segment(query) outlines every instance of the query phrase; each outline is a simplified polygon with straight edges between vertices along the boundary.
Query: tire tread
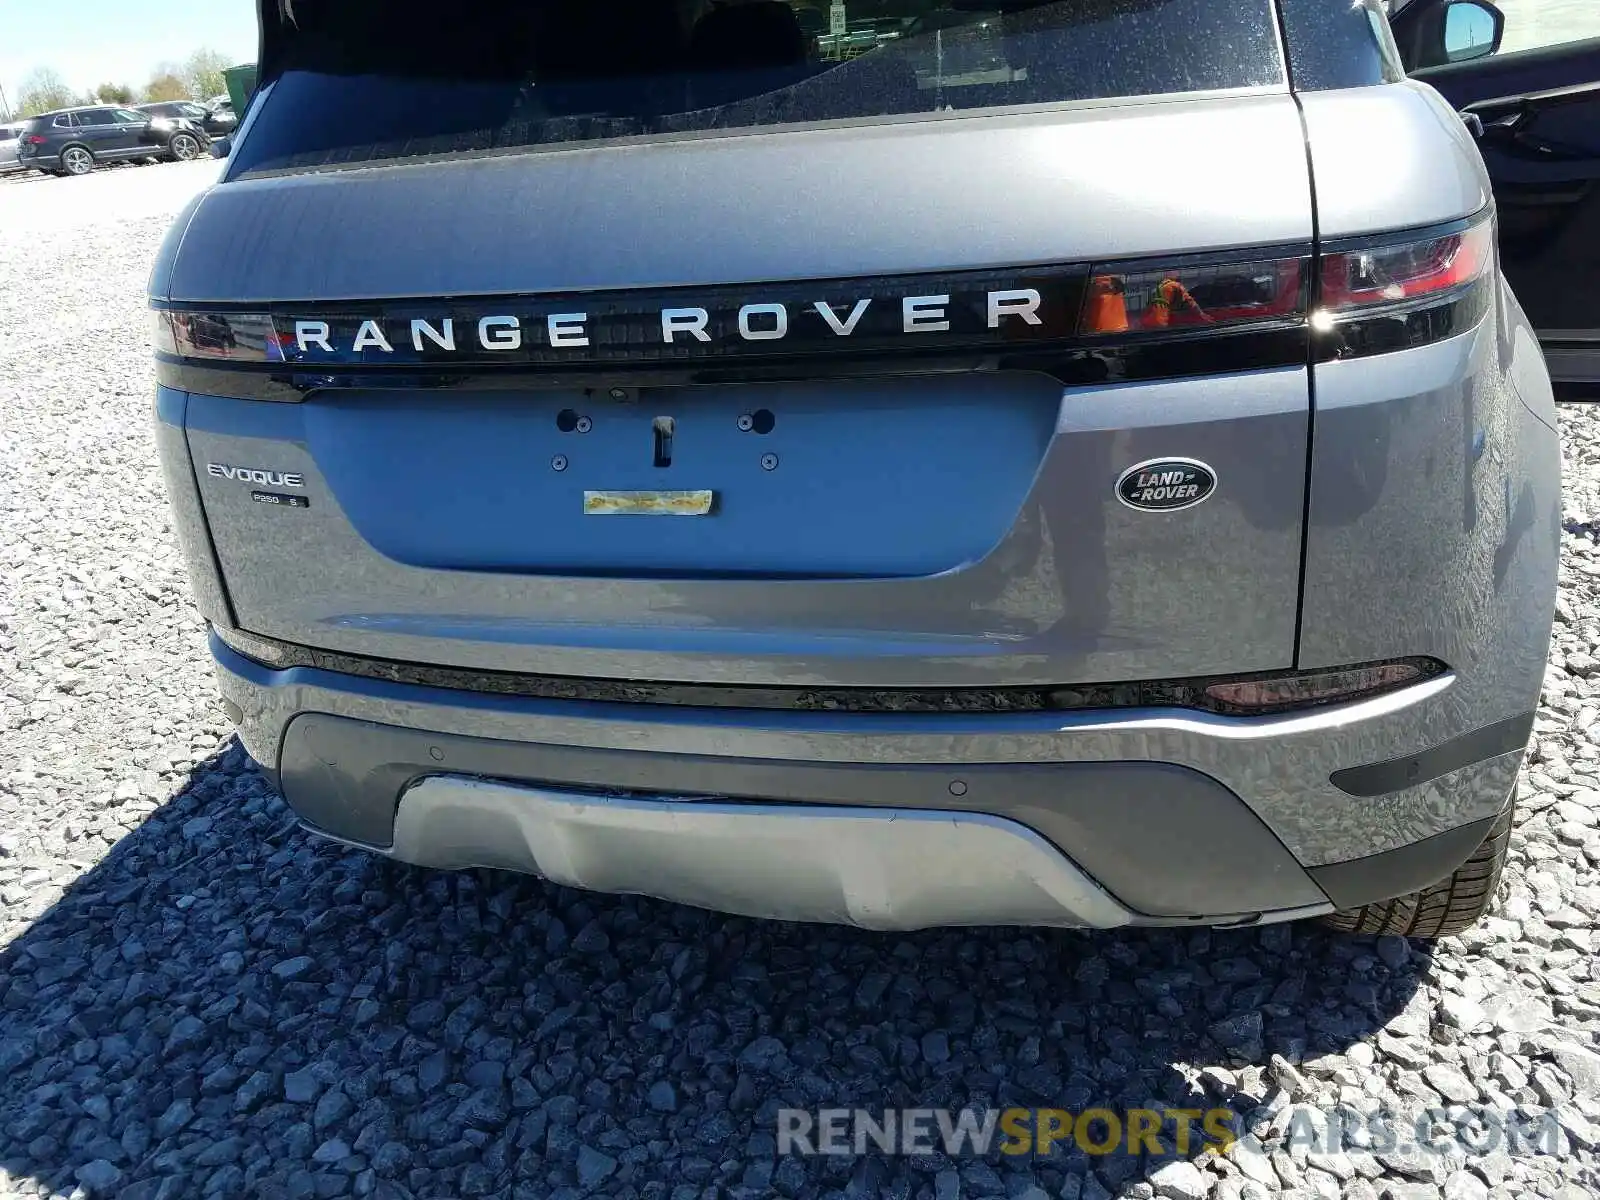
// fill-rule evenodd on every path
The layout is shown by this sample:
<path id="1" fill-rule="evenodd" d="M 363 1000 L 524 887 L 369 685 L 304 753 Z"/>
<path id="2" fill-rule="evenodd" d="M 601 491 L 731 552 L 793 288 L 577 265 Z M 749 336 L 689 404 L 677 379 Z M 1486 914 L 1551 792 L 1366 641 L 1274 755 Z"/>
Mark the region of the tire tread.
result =
<path id="1" fill-rule="evenodd" d="M 1515 792 L 1472 856 L 1445 879 L 1418 891 L 1354 909 L 1338 911 L 1321 919 L 1324 925 L 1342 932 L 1361 935 L 1392 935 L 1428 939 L 1446 937 L 1465 931 L 1490 909 L 1507 858 L 1516 805 Z"/>

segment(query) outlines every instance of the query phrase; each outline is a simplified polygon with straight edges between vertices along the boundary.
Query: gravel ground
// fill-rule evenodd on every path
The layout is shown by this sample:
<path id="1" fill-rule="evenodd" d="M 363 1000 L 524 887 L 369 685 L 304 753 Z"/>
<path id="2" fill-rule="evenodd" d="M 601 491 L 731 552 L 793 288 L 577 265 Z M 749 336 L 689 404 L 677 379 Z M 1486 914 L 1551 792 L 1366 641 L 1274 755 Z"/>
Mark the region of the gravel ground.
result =
<path id="1" fill-rule="evenodd" d="M 0 1195 L 190 1196 L 645 1196 L 1148 1197 L 1588 1197 L 1600 1192 L 1600 993 L 1591 948 L 1600 895 L 1600 665 L 1590 656 L 1600 628 L 1600 407 L 1563 412 L 1571 484 L 1561 621 L 1500 915 L 1443 947 L 1327 936 L 1312 928 L 1092 936 L 996 931 L 890 936 L 726 918 L 649 901 L 584 895 L 494 873 L 446 875 L 398 867 L 307 838 L 239 749 L 217 707 L 161 488 L 149 427 L 143 275 L 165 223 L 211 168 L 195 163 L 6 190 L 0 215 L 0 721 Z M 1230 1106 L 1259 1137 L 1194 1162 L 1058 1153 L 1046 1159 L 774 1155 L 777 1108 L 1147 1105 Z M 1284 1140 L 1318 1107 L 1343 1102 L 1405 1110 L 1450 1103 L 1555 1115 L 1547 1153 L 1419 1155 L 1357 1144 L 1337 1153 Z"/>

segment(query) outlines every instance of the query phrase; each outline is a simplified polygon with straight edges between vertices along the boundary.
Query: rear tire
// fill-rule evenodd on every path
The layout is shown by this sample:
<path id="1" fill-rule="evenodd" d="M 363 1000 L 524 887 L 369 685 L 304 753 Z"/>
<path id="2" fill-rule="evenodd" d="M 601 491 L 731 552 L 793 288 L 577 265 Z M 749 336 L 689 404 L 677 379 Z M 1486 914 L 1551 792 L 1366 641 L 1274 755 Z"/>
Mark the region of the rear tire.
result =
<path id="1" fill-rule="evenodd" d="M 174 161 L 191 161 L 199 157 L 201 153 L 201 147 L 198 138 L 189 133 L 177 133 L 169 140 L 169 149 Z"/>
<path id="2" fill-rule="evenodd" d="M 1338 912 L 1322 918 L 1322 924 L 1344 933 L 1367 935 L 1387 935 L 1431 939 L 1455 935 L 1470 927 L 1490 909 L 1507 856 L 1516 803 L 1516 790 L 1474 854 L 1453 873 L 1434 885 L 1390 900 Z"/>
<path id="3" fill-rule="evenodd" d="M 87 175 L 94 170 L 95 162 L 92 152 L 82 145 L 72 144 L 61 150 L 61 161 L 65 174 L 75 176 Z"/>

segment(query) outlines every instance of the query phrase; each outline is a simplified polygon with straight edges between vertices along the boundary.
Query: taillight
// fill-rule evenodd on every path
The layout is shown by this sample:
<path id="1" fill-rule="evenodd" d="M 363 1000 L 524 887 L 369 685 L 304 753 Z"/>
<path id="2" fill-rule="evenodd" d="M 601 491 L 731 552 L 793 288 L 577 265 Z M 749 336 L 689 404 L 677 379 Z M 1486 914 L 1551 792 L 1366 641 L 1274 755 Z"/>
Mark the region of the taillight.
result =
<path id="1" fill-rule="evenodd" d="M 1343 250 L 1322 256 L 1320 309 L 1333 317 L 1352 310 L 1369 310 L 1379 306 L 1401 305 L 1438 296 L 1474 282 L 1485 274 L 1493 260 L 1492 224 L 1486 220 L 1462 230 L 1412 241 Z"/>
<path id="2" fill-rule="evenodd" d="M 1494 262 L 1494 220 L 1487 216 L 1467 226 L 1333 245 L 1321 258 L 1319 300 L 1310 315 L 1314 359 L 1319 361 L 1383 354 L 1421 347 L 1467 332 L 1481 320 L 1491 301 L 1491 291 L 1481 283 L 1491 275 Z"/>
<path id="3" fill-rule="evenodd" d="M 1080 335 L 1095 335 L 1226 327 L 1299 317 L 1305 312 L 1308 258 L 1297 257 L 1233 262 L 1205 262 L 1168 266 L 1097 264 L 1092 271 L 1079 324 Z"/>
<path id="4" fill-rule="evenodd" d="M 157 352 L 184 358 L 223 359 L 239 362 L 283 362 L 283 356 L 271 317 L 265 314 L 227 314 L 172 311 L 155 311 L 154 316 L 154 347 Z"/>
<path id="5" fill-rule="evenodd" d="M 38 146 L 45 144 L 47 139 L 43 136 L 34 134 L 36 135 L 29 135 L 26 139 L 27 144 Z"/>
<path id="6" fill-rule="evenodd" d="M 1260 258 L 1238 261 L 1177 260 L 1169 266 L 1154 262 L 1093 265 L 1078 323 L 1079 335 L 1092 336 L 1214 330 L 1306 320 L 1321 333 L 1350 318 L 1409 313 L 1466 292 L 1490 270 L 1493 262 L 1493 223 L 1485 218 L 1472 225 L 1447 232 L 1336 246 L 1319 261 L 1320 289 L 1313 303 L 1310 293 L 1311 261 L 1304 257 Z"/>
<path id="7" fill-rule="evenodd" d="M 163 311 L 152 311 L 150 315 L 152 344 L 155 352 L 171 355 L 178 354 L 170 314 Z"/>

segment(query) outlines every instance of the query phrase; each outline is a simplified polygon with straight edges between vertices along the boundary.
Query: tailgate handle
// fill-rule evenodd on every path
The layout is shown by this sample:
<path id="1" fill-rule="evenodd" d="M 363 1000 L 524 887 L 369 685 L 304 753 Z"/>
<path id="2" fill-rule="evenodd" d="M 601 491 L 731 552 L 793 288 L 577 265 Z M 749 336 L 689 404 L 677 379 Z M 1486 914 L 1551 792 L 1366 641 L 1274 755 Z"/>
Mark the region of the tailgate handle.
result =
<path id="1" fill-rule="evenodd" d="M 654 449 L 653 465 L 658 468 L 670 467 L 672 460 L 672 447 L 675 429 L 674 417 L 666 416 L 659 416 L 653 419 Z"/>

